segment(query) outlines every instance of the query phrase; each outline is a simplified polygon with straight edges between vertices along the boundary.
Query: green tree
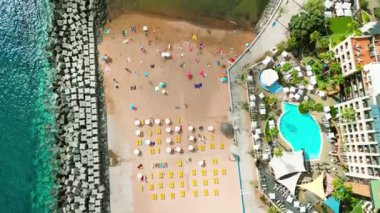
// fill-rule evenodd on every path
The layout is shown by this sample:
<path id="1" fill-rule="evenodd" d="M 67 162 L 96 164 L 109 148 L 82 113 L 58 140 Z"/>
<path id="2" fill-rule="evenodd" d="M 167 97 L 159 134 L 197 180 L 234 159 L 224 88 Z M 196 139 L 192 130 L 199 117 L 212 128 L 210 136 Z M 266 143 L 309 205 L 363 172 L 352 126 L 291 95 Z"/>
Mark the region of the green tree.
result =
<path id="1" fill-rule="evenodd" d="M 248 112 L 249 110 L 249 103 L 245 101 L 241 102 L 239 104 L 241 108 Z"/>
<path id="2" fill-rule="evenodd" d="M 310 43 L 317 43 L 321 37 L 321 35 L 319 31 L 315 31 L 311 33 L 310 36 Z"/>
<path id="3" fill-rule="evenodd" d="M 324 32 L 324 26 L 325 22 L 324 20 L 323 11 L 315 10 L 314 11 L 304 12 L 302 12 L 292 17 L 289 24 L 290 35 L 295 38 L 298 43 L 299 44 L 303 45 L 307 45 L 309 42 L 310 38 L 310 34 L 315 31 L 322 32 Z"/>
<path id="4" fill-rule="evenodd" d="M 380 7 L 376 7 L 375 9 L 374 7 L 374 15 L 375 17 L 379 22 L 380 18 Z"/>
<path id="5" fill-rule="evenodd" d="M 329 49 L 330 41 L 331 40 L 327 37 L 324 37 L 320 38 L 317 42 L 317 48 L 320 49 L 326 50 Z"/>
<path id="6" fill-rule="evenodd" d="M 322 112 L 323 112 L 324 108 L 323 110 L 324 106 L 322 103 L 315 103 L 313 107 L 313 111 Z"/>
<path id="7" fill-rule="evenodd" d="M 352 188 L 351 186 L 347 186 L 345 185 L 343 180 L 339 178 L 334 178 L 333 182 L 332 183 L 333 187 L 333 191 L 331 194 L 334 198 L 340 201 L 344 207 L 344 209 L 351 210 L 357 204 L 358 200 L 354 198 L 352 192 Z"/>
<path id="8" fill-rule="evenodd" d="M 272 206 L 267 210 L 267 213 L 281 213 L 281 211 L 279 211 L 276 207 Z"/>
<path id="9" fill-rule="evenodd" d="M 356 114 L 355 110 L 353 108 L 349 107 L 345 107 L 342 111 L 341 114 L 342 118 L 347 121 L 351 121 L 355 120 Z"/>
<path id="10" fill-rule="evenodd" d="M 328 51 L 326 52 L 325 52 L 318 54 L 318 58 L 320 58 L 324 63 L 328 64 L 330 62 L 335 59 L 335 53 L 332 51 Z"/>
<path id="11" fill-rule="evenodd" d="M 281 157 L 283 154 L 283 149 L 281 147 L 277 146 L 273 148 L 273 155 L 276 157 Z"/>
<path id="12" fill-rule="evenodd" d="M 339 62 L 335 61 L 334 61 L 329 64 L 329 68 L 330 72 L 334 75 L 341 74 L 341 64 Z"/>
<path id="13" fill-rule="evenodd" d="M 339 85 L 344 83 L 344 78 L 342 74 L 341 74 L 334 76 L 334 81 L 336 85 Z"/>
<path id="14" fill-rule="evenodd" d="M 322 0 L 308 0 L 305 4 L 304 6 L 305 10 L 309 12 L 311 11 L 318 10 L 323 11 L 325 7 L 324 6 L 324 1 Z"/>
<path id="15" fill-rule="evenodd" d="M 347 24 L 347 28 L 348 27 L 350 32 L 353 33 L 358 36 L 362 34 L 361 30 L 360 29 L 360 23 L 357 21 L 353 20 L 353 21 Z"/>
<path id="16" fill-rule="evenodd" d="M 298 46 L 297 39 L 294 37 L 292 36 L 288 39 L 287 44 L 287 49 L 291 50 L 297 48 Z"/>
<path id="17" fill-rule="evenodd" d="M 272 128 L 274 129 L 269 129 L 268 134 L 271 138 L 276 137 L 277 137 L 279 132 L 277 128 Z"/>
<path id="18" fill-rule="evenodd" d="M 359 0 L 359 4 L 361 9 L 367 11 L 368 11 L 368 8 L 369 4 L 368 0 Z"/>

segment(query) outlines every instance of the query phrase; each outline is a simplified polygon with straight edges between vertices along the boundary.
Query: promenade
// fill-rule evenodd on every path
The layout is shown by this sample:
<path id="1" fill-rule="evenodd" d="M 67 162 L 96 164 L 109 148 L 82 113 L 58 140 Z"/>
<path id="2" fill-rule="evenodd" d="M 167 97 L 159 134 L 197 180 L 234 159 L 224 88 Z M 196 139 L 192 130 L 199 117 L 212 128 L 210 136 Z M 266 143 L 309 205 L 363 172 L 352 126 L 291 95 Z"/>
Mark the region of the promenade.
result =
<path id="1" fill-rule="evenodd" d="M 239 103 L 243 102 L 247 100 L 247 95 L 246 88 L 239 84 L 239 76 L 244 65 L 248 64 L 252 64 L 266 52 L 272 50 L 279 42 L 287 40 L 289 34 L 287 28 L 289 22 L 292 16 L 298 13 L 303 9 L 299 6 L 304 4 L 304 0 L 281 0 L 281 5 L 277 6 L 275 11 L 269 19 L 267 23 L 246 52 L 229 69 L 230 76 L 231 110 L 231 118 L 234 124 L 238 129 L 235 133 L 235 139 L 238 145 L 238 153 L 240 157 L 240 161 L 242 188 L 241 192 L 244 202 L 245 212 L 249 213 L 258 212 L 265 212 L 264 208 L 259 202 L 258 197 L 255 197 L 253 183 L 257 178 L 257 174 L 253 158 L 247 153 L 253 148 L 253 140 L 250 131 L 250 124 L 248 114 L 245 110 L 239 107 Z"/>

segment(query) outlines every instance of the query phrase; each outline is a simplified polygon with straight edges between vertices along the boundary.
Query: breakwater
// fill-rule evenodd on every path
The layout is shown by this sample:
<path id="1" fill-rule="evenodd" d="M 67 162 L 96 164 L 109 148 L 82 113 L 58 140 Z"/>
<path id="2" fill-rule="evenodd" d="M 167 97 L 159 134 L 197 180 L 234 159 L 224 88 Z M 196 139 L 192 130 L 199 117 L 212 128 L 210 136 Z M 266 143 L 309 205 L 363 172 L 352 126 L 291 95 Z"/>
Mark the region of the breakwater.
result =
<path id="1" fill-rule="evenodd" d="M 106 15 L 105 0 L 57 0 L 52 2 L 54 6 L 53 25 L 51 33 L 52 40 L 50 45 L 51 57 L 51 62 L 55 67 L 56 71 L 53 85 L 53 89 L 56 95 L 56 114 L 57 132 L 56 136 L 57 160 L 58 171 L 55 179 L 57 200 L 56 204 L 58 212 L 109 212 L 109 199 L 108 166 L 105 112 L 103 108 L 103 94 L 101 76 L 98 71 L 97 56 L 97 29 L 102 25 Z"/>

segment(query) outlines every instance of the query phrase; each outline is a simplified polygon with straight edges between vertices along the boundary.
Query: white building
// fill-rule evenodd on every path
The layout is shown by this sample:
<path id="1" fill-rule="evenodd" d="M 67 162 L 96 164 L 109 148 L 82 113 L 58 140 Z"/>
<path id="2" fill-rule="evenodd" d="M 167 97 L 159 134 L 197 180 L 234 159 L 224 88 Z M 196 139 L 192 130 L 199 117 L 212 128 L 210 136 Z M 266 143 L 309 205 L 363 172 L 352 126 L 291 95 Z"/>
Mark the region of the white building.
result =
<path id="1" fill-rule="evenodd" d="M 339 126 L 341 134 L 341 139 L 345 145 L 344 154 L 348 169 L 347 175 L 357 182 L 368 183 L 369 180 L 374 179 L 380 179 L 380 83 L 373 83 L 376 82 L 380 82 L 380 63 L 375 63 L 364 66 L 363 79 L 366 86 L 366 96 L 358 97 L 336 105 L 340 115 L 346 107 L 355 109 L 356 117 L 353 121 L 347 121 L 342 118 L 339 118 Z"/>

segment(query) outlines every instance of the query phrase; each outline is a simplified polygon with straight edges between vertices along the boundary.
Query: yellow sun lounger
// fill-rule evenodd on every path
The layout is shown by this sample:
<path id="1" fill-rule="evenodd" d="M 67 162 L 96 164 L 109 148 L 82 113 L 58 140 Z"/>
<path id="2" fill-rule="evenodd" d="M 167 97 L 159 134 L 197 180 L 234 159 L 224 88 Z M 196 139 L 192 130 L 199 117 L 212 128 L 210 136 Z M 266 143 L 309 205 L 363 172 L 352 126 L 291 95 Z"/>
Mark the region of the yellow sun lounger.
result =
<path id="1" fill-rule="evenodd" d="M 204 196 L 209 196 L 209 193 L 207 189 L 202 192 L 204 192 Z"/>
<path id="2" fill-rule="evenodd" d="M 183 165 L 183 164 L 182 160 L 178 160 L 177 162 L 177 166 L 180 167 L 184 166 Z"/>
<path id="3" fill-rule="evenodd" d="M 214 176 L 218 175 L 218 170 L 217 169 L 213 169 L 213 174 Z"/>
<path id="4" fill-rule="evenodd" d="M 185 191 L 180 191 L 180 197 L 183 197 L 181 198 L 185 197 Z"/>
<path id="5" fill-rule="evenodd" d="M 197 181 L 196 180 L 192 180 L 192 186 L 195 187 L 197 186 Z"/>
<path id="6" fill-rule="evenodd" d="M 163 193 L 161 194 L 160 195 L 160 200 L 165 200 L 165 194 Z"/>
<path id="7" fill-rule="evenodd" d="M 158 175 L 161 180 L 164 176 L 164 174 L 161 170 L 158 174 Z"/>
<path id="8" fill-rule="evenodd" d="M 174 188 L 175 186 L 174 182 L 170 182 L 169 184 L 169 188 Z"/>
<path id="9" fill-rule="evenodd" d="M 137 139 L 136 144 L 138 146 L 142 146 L 142 140 L 141 139 Z"/>
<path id="10" fill-rule="evenodd" d="M 218 196 L 219 195 L 219 191 L 220 190 L 216 189 L 212 192 L 214 192 L 214 196 Z"/>
<path id="11" fill-rule="evenodd" d="M 207 171 L 204 169 L 201 170 L 202 176 L 206 176 L 207 175 Z"/>
<path id="12" fill-rule="evenodd" d="M 215 149 L 215 144 L 214 143 L 210 143 L 210 148 L 211 150 Z"/>
<path id="13" fill-rule="evenodd" d="M 157 200 L 157 194 L 152 194 L 152 200 Z"/>
<path id="14" fill-rule="evenodd" d="M 196 197 L 198 197 L 198 190 L 194 190 L 193 192 L 193 196 Z"/>
<path id="15" fill-rule="evenodd" d="M 181 142 L 181 138 L 178 134 L 175 139 L 176 144 L 177 143 L 180 143 Z"/>
<path id="16" fill-rule="evenodd" d="M 177 117 L 176 119 L 178 124 L 181 124 L 181 120 L 180 117 Z"/>
<path id="17" fill-rule="evenodd" d="M 219 147 L 222 151 L 224 148 L 224 143 L 221 143 L 220 145 L 219 143 Z"/>
<path id="18" fill-rule="evenodd" d="M 180 188 L 183 188 L 184 186 L 184 181 L 180 181 L 179 186 L 180 184 Z"/>
<path id="19" fill-rule="evenodd" d="M 141 126 L 145 125 L 144 124 L 144 120 L 140 120 Z"/>
<path id="20" fill-rule="evenodd" d="M 226 175 L 226 169 L 222 169 L 222 175 Z"/>
<path id="21" fill-rule="evenodd" d="M 149 136 L 152 136 L 153 132 L 151 129 L 149 132 Z"/>
<path id="22" fill-rule="evenodd" d="M 156 131 L 156 132 L 159 136 L 161 133 L 161 129 L 159 127 Z"/>
<path id="23" fill-rule="evenodd" d="M 156 153 L 159 154 L 160 154 L 160 148 L 158 148 L 160 147 L 156 148 Z"/>
<path id="24" fill-rule="evenodd" d="M 168 171 L 168 178 L 173 178 L 173 176 L 174 176 L 172 171 Z"/>
<path id="25" fill-rule="evenodd" d="M 205 186 L 208 186 L 208 180 L 206 178 L 203 182 L 204 187 Z"/>
<path id="26" fill-rule="evenodd" d="M 149 184 L 149 188 L 151 191 L 154 190 L 154 184 Z"/>
<path id="27" fill-rule="evenodd" d="M 155 148 L 150 148 L 150 154 L 153 155 L 155 154 Z"/>
<path id="28" fill-rule="evenodd" d="M 178 173 L 179 178 L 183 178 L 183 171 L 179 171 L 179 175 Z"/>
<path id="29" fill-rule="evenodd" d="M 170 193 L 170 197 L 171 199 L 175 199 L 175 193 L 171 192 L 173 193 Z"/>
<path id="30" fill-rule="evenodd" d="M 192 176 L 196 176 L 196 170 L 194 168 L 192 171 Z"/>
<path id="31" fill-rule="evenodd" d="M 215 165 L 219 164 L 218 163 L 218 159 L 217 158 L 213 158 L 212 160 L 212 164 Z"/>
<path id="32" fill-rule="evenodd" d="M 144 189 L 144 185 L 141 185 L 141 190 L 143 193 Z"/>
<path id="33" fill-rule="evenodd" d="M 214 184 L 219 184 L 219 179 L 218 178 L 214 178 L 213 180 Z"/>
<path id="34" fill-rule="evenodd" d="M 158 183 L 158 188 L 161 189 L 163 189 L 163 183 L 161 182 Z"/>
<path id="35" fill-rule="evenodd" d="M 157 140 L 156 141 L 158 145 L 161 145 L 162 143 L 162 139 L 161 138 L 157 138 Z"/>
<path id="36" fill-rule="evenodd" d="M 205 146 L 204 145 L 200 145 L 199 148 L 200 151 L 205 151 Z"/>

